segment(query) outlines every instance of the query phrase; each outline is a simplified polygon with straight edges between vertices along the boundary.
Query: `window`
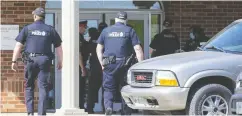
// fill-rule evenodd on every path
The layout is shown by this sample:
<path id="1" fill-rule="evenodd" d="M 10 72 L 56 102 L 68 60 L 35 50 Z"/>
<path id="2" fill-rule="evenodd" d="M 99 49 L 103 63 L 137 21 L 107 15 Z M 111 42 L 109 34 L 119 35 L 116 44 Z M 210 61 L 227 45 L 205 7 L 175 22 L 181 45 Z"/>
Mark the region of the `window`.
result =
<path id="1" fill-rule="evenodd" d="M 122 1 L 118 1 L 112 0 L 114 1 L 100 0 L 91 1 L 85 0 L 87 1 L 79 1 L 79 8 L 85 8 L 102 9 L 148 9 L 157 10 L 161 10 L 161 7 L 160 2 L 156 1 L 140 1 L 130 0 Z M 51 1 L 48 0 L 46 4 L 46 8 L 61 8 L 61 0 Z"/>
<path id="2" fill-rule="evenodd" d="M 229 52 L 237 52 L 242 53 L 242 32 L 241 34 L 242 27 L 242 23 L 235 23 L 231 25 L 226 28 L 219 33 L 203 48 L 206 48 L 212 46 L 217 46 L 215 47 L 221 48 L 226 51 Z"/>
<path id="3" fill-rule="evenodd" d="M 54 26 L 55 21 L 54 20 L 54 14 L 52 13 L 49 13 L 45 14 L 45 23 L 48 25 L 50 25 L 54 27 L 55 25 Z"/>

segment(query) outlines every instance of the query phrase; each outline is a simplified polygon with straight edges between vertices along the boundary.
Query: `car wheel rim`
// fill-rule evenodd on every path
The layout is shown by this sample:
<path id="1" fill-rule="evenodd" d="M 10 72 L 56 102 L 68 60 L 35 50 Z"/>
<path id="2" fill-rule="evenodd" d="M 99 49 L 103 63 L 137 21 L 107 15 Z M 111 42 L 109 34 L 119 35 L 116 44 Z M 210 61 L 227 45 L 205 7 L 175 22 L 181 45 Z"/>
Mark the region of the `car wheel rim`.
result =
<path id="1" fill-rule="evenodd" d="M 204 100 L 204 101 L 202 105 L 202 115 L 207 115 L 207 116 L 211 115 L 209 116 L 214 115 L 227 115 L 228 113 L 228 105 L 225 99 L 222 97 L 218 95 L 212 95 L 208 97 Z"/>

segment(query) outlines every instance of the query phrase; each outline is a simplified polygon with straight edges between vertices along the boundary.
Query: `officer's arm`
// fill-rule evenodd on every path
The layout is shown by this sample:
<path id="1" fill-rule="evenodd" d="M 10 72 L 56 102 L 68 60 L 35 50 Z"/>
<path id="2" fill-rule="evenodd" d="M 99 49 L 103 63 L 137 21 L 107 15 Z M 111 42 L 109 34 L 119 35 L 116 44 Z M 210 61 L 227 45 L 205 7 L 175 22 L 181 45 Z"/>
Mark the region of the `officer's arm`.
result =
<path id="1" fill-rule="evenodd" d="M 134 47 L 135 52 L 138 60 L 139 62 L 143 60 L 144 58 L 144 56 L 142 48 L 140 44 L 140 42 L 136 33 L 135 30 L 132 29 L 131 32 L 131 36 L 132 44 Z"/>
<path id="2" fill-rule="evenodd" d="M 53 34 L 52 32 L 53 36 L 52 34 L 53 38 L 52 36 L 53 41 L 52 41 L 54 45 L 54 46 L 56 49 L 57 56 L 58 58 L 58 62 L 61 63 L 62 63 L 63 59 L 63 55 L 62 44 L 61 46 L 62 41 L 59 35 L 53 27 L 52 26 L 52 30 Z"/>
<path id="3" fill-rule="evenodd" d="M 85 68 L 83 60 L 83 57 L 81 52 L 80 50 L 79 57 L 79 64 L 82 70 L 86 69 Z"/>
<path id="4" fill-rule="evenodd" d="M 135 45 L 134 48 L 137 58 L 139 62 L 143 60 L 144 58 L 143 50 L 142 49 L 141 45 L 137 44 L 139 45 Z"/>
<path id="5" fill-rule="evenodd" d="M 27 34 L 27 30 L 26 26 L 24 27 L 23 28 L 19 34 L 16 38 L 15 40 L 17 41 L 17 42 L 14 49 L 13 54 L 12 61 L 17 61 L 17 60 L 20 55 L 20 53 L 23 47 L 26 40 Z"/>
<path id="6" fill-rule="evenodd" d="M 101 65 L 103 66 L 102 62 L 103 58 L 103 52 L 102 52 L 104 48 L 104 46 L 100 44 L 97 44 L 97 46 L 96 50 L 98 59 Z"/>
<path id="7" fill-rule="evenodd" d="M 60 45 L 60 46 L 56 48 L 56 52 L 58 57 L 58 62 L 61 62 L 62 64 L 63 58 L 63 54 L 62 45 Z"/>
<path id="8" fill-rule="evenodd" d="M 23 44 L 19 42 L 17 42 L 15 46 L 13 54 L 12 61 L 17 61 L 17 60 L 20 55 L 20 53 L 23 47 Z"/>
<path id="9" fill-rule="evenodd" d="M 159 44 L 158 40 L 159 38 L 158 39 L 159 35 L 158 33 L 157 35 L 155 35 L 153 40 L 152 41 L 150 45 L 150 54 L 153 54 L 154 51 L 156 51 L 157 44 Z"/>
<path id="10" fill-rule="evenodd" d="M 101 33 L 97 41 L 97 44 L 96 51 L 98 59 L 101 65 L 102 67 L 103 65 L 102 61 L 103 59 L 103 53 L 104 45 L 106 29 L 104 29 Z"/>

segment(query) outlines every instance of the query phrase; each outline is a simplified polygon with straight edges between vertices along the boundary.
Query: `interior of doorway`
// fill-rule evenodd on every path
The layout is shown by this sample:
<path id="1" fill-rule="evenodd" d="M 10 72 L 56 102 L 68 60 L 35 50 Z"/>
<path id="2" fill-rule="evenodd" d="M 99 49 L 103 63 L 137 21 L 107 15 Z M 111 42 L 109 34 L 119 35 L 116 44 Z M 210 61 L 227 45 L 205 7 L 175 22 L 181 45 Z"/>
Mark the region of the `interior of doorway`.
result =
<path id="1" fill-rule="evenodd" d="M 134 30 L 138 31 L 136 32 L 142 34 L 147 33 L 146 35 L 142 35 L 144 36 L 144 40 L 148 40 L 147 43 L 148 45 L 152 36 L 150 28 L 151 29 L 153 29 L 151 25 L 154 22 L 151 22 L 151 16 L 155 15 L 157 19 L 158 20 L 157 25 L 154 26 L 158 29 L 157 30 L 153 32 L 156 33 L 160 32 L 161 28 L 160 26 L 161 26 L 159 21 L 160 21 L 162 15 L 160 15 L 162 13 L 160 12 L 151 12 L 153 13 L 146 11 L 148 12 L 135 12 L 131 11 L 126 13 L 128 13 L 128 19 L 130 19 L 130 21 L 128 21 L 128 24 L 132 25 L 133 27 L 138 28 Z M 116 11 L 110 12 L 111 11 L 106 12 L 100 11 L 99 13 L 95 12 L 84 11 L 86 12 L 82 13 L 80 11 L 80 21 L 83 20 L 88 20 L 88 27 L 93 27 L 97 28 L 99 23 L 104 22 L 106 22 L 109 26 L 113 24 L 114 22 L 114 20 L 113 20 L 116 15 L 117 12 Z M 61 107 L 61 87 L 62 89 L 61 80 L 61 71 L 60 71 L 56 69 L 54 73 L 56 74 L 53 77 L 57 78 L 53 81 L 55 81 L 54 89 L 55 93 L 54 99 L 54 109 L 57 109 Z M 62 16 L 61 18 L 61 14 L 58 9 L 57 11 L 50 12 L 53 21 L 51 24 L 51 25 L 55 27 L 55 28 L 61 36 L 61 32 L 62 28 L 61 23 Z M 99 90 L 99 101 L 95 106 L 94 111 L 96 111 L 98 112 L 102 110 L 100 98 L 101 98 L 101 94 Z M 121 108 L 121 104 L 119 103 L 118 102 L 115 106 L 115 111 L 119 111 Z M 148 30 L 139 30 L 139 32 L 137 29 L 142 29 L 143 28 Z M 89 35 L 85 35 L 85 38 L 89 37 L 87 36 Z M 131 20 L 133 15 L 133 20 Z M 159 16 L 161 17 L 159 18 L 157 18 Z M 140 36 L 140 34 L 137 35 Z M 142 17 L 143 15 L 143 19 Z"/>
<path id="2" fill-rule="evenodd" d="M 128 13 L 128 24 L 133 27 L 137 34 L 137 35 L 139 38 L 144 49 L 145 54 L 149 54 L 149 49 L 148 44 L 149 46 L 149 40 L 146 38 L 149 38 L 149 34 L 148 20 L 149 16 L 150 15 L 146 14 Z M 109 26 L 113 25 L 115 23 L 114 19 L 116 15 L 116 13 L 80 13 L 80 21 L 82 21 L 86 20 L 88 28 L 93 28 L 93 27 L 98 29 L 98 27 L 99 23 L 104 22 Z M 99 99 L 98 103 L 95 104 L 94 110 L 95 112 L 99 112 L 102 111 L 101 101 L 102 95 L 102 91 L 100 88 L 99 93 Z M 115 103 L 114 104 L 114 111 L 120 111 L 121 109 L 121 103 L 119 102 Z M 89 37 L 88 32 L 84 35 L 84 37 L 88 42 Z M 121 100 L 121 96 L 119 94 L 118 96 Z M 147 58 L 150 56 L 148 55 L 145 57 Z M 87 67 L 89 67 L 88 65 Z"/>

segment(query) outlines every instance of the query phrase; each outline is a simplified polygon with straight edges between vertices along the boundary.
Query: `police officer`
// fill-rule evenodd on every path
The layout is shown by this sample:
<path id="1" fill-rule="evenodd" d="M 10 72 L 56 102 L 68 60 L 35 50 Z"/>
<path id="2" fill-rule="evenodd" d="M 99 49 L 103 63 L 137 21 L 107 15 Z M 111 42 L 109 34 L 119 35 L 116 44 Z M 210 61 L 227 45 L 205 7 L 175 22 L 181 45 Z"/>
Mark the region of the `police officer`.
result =
<path id="1" fill-rule="evenodd" d="M 102 31 L 108 26 L 105 22 L 101 22 L 100 24 L 99 22 L 98 29 L 98 35 L 99 33 L 98 37 L 99 37 Z M 104 96 L 104 91 L 103 87 L 101 87 L 102 89 L 102 99 L 101 97 L 102 109 L 104 113 L 105 111 L 104 101 L 104 97 L 103 94 Z"/>
<path id="2" fill-rule="evenodd" d="M 135 49 L 136 54 L 139 62 L 143 60 L 143 51 L 140 45 L 140 42 L 137 36 L 135 31 L 130 27 L 126 26 L 127 14 L 126 12 L 119 12 L 116 17 L 115 20 L 115 24 L 109 27 L 105 28 L 99 37 L 99 38 L 97 42 L 98 43 L 97 48 L 97 52 L 98 58 L 103 70 L 103 80 L 104 96 L 104 100 L 105 110 L 106 115 L 111 115 L 113 110 L 113 102 L 115 94 L 121 90 L 117 91 L 116 90 L 117 86 L 121 85 L 124 86 L 123 83 L 127 80 L 124 80 L 125 73 L 126 71 L 124 65 L 126 61 L 126 58 L 130 56 L 132 53 L 132 49 Z M 122 114 L 127 114 L 125 115 L 131 114 L 132 109 L 131 109 L 126 105 L 125 105 L 123 99 L 122 102 L 122 110 L 123 108 Z"/>
<path id="3" fill-rule="evenodd" d="M 51 47 L 52 43 L 56 49 L 56 52 L 59 58 L 58 59 L 57 68 L 60 69 L 62 68 L 62 47 L 61 45 L 62 41 L 60 37 L 53 27 L 49 26 L 44 23 L 45 14 L 45 10 L 43 8 L 39 7 L 32 12 L 34 19 L 35 22 L 31 24 L 24 27 L 23 28 L 20 33 L 16 38 L 17 43 L 16 44 L 13 55 L 12 62 L 12 70 L 16 71 L 17 69 L 17 58 L 19 55 L 21 50 L 25 43 L 25 48 L 24 53 L 26 53 L 28 58 L 27 62 L 25 62 L 25 100 L 27 108 L 28 115 L 33 115 L 34 113 L 34 86 L 35 78 L 38 77 L 39 98 L 38 107 L 38 115 L 46 115 L 47 99 L 48 85 L 48 81 L 47 83 L 50 73 L 50 67 L 52 62 L 53 56 L 51 49 Z"/>
<path id="4" fill-rule="evenodd" d="M 200 47 L 202 42 L 206 42 L 210 39 L 205 35 L 204 31 L 205 30 L 200 27 L 201 26 L 196 25 L 192 25 L 194 26 L 191 26 L 190 30 L 191 30 L 189 34 L 189 40 L 187 40 L 185 45 L 183 49 L 188 52 L 189 51 L 193 51 L 197 49 L 197 47 Z"/>
<path id="5" fill-rule="evenodd" d="M 88 49 L 87 49 L 89 45 L 88 46 L 88 42 L 84 39 L 84 35 L 85 35 L 87 31 L 86 32 L 87 26 L 87 21 L 80 21 L 79 24 L 79 36 L 80 46 L 79 53 L 80 51 L 79 56 L 79 72 L 80 76 L 79 77 L 79 105 L 80 109 L 84 109 L 85 97 L 85 93 L 86 83 L 87 73 L 86 64 L 88 59 L 89 53 Z"/>
<path id="6" fill-rule="evenodd" d="M 91 74 L 88 80 L 88 95 L 87 110 L 89 114 L 90 114 L 94 113 L 93 109 L 95 105 L 95 102 L 98 102 L 98 92 L 101 86 L 102 82 L 102 68 L 98 60 L 96 52 L 96 47 L 97 45 L 96 40 L 97 40 L 99 36 L 98 31 L 96 28 L 89 28 L 88 31 L 90 37 L 89 44 L 89 50 L 91 55 L 90 58 L 90 68 Z"/>
<path id="7" fill-rule="evenodd" d="M 150 45 L 152 57 L 154 57 L 164 55 L 175 53 L 176 50 L 180 49 L 180 44 L 177 34 L 175 34 L 175 33 L 171 31 L 172 22 L 169 20 L 165 20 L 163 23 L 163 25 L 165 28 L 162 32 L 156 35 L 155 35 L 154 39 L 151 43 Z"/>

